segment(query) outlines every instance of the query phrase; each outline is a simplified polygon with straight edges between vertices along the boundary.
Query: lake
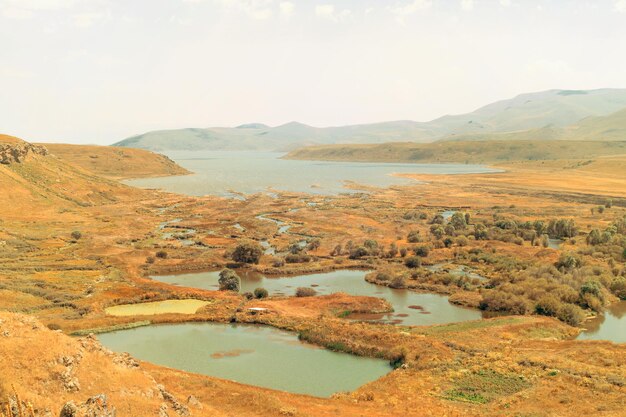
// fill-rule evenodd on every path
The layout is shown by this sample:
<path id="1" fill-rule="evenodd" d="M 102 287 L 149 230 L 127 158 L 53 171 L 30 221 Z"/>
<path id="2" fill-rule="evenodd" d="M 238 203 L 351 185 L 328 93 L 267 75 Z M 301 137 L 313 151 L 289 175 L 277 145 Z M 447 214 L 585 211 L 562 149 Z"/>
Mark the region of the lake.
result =
<path id="1" fill-rule="evenodd" d="M 289 277 L 268 277 L 248 271 L 238 271 L 241 281 L 241 292 L 251 292 L 258 287 L 263 287 L 272 295 L 294 295 L 296 288 L 301 287 L 313 287 L 320 295 L 342 292 L 354 295 L 384 298 L 392 304 L 395 312 L 387 314 L 362 316 L 363 319 L 377 320 L 396 324 L 415 325 L 425 325 L 440 324 L 480 319 L 482 315 L 480 311 L 461 307 L 449 303 L 447 297 L 438 294 L 418 293 L 403 289 L 396 289 L 369 283 L 364 278 L 368 271 L 354 270 L 339 270 L 327 273 L 312 274 Z M 211 290 L 218 290 L 219 271 L 186 274 L 161 276 L 151 276 L 152 279 L 169 284 Z"/>
<path id="2" fill-rule="evenodd" d="M 171 192 L 197 196 L 207 195 L 234 196 L 238 193 L 250 194 L 260 192 L 266 192 L 270 189 L 328 195 L 344 192 L 356 192 L 344 187 L 346 181 L 369 186 L 383 187 L 412 184 L 413 180 L 391 176 L 396 173 L 458 174 L 496 172 L 500 171 L 479 165 L 457 164 L 424 164 L 337 162 L 307 161 L 280 159 L 285 153 L 269 152 L 239 151 L 173 151 L 164 153 L 180 165 L 195 173 L 191 175 L 130 180 L 126 184 L 146 188 L 156 188 Z"/>
<path id="3" fill-rule="evenodd" d="M 352 391 L 364 384 L 380 377 L 391 371 L 388 361 L 329 351 L 300 341 L 296 334 L 265 326 L 220 324 L 214 323 L 188 323 L 184 324 L 149 326 L 101 334 L 97 337 L 103 345 L 116 352 L 128 352 L 134 357 L 157 364 L 185 371 L 203 374 L 247 384 L 302 394 L 325 397 L 340 391 Z"/>

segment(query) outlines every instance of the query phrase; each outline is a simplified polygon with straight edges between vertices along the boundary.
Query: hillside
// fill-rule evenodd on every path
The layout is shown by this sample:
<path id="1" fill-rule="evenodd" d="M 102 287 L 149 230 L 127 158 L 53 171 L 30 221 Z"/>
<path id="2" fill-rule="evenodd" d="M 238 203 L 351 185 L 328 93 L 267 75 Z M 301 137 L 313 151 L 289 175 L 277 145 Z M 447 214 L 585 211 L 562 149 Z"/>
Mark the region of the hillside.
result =
<path id="1" fill-rule="evenodd" d="M 105 146 L 71 145 L 63 144 L 44 144 L 51 154 L 70 164 L 74 164 L 103 177 L 117 180 L 122 179 L 182 175 L 190 173 L 165 156 L 141 149 L 123 148 L 116 148 Z"/>
<path id="2" fill-rule="evenodd" d="M 63 209 L 88 206 L 113 202 L 128 198 L 135 198 L 144 191 L 125 186 L 117 182 L 100 177 L 78 166 L 70 164 L 52 155 L 46 147 L 32 144 L 11 136 L 0 135 L 0 187 L 3 191 L 0 195 L 0 204 L 4 207 L 2 212 L 4 217 L 13 215 L 21 216 L 26 212 L 31 212 L 33 217 L 44 217 Z"/>
<path id="3" fill-rule="evenodd" d="M 235 128 L 216 127 L 212 128 L 195 128 L 153 131 L 122 140 L 113 146 L 141 148 L 155 151 L 172 150 L 265 150 L 280 151 L 291 150 L 304 146 L 334 144 L 362 144 L 409 141 L 414 142 L 431 142 L 443 138 L 453 138 L 464 135 L 483 135 L 498 132 L 513 132 L 540 129 L 542 134 L 549 138 L 551 130 L 555 129 L 558 135 L 561 128 L 574 124 L 582 119 L 607 116 L 626 107 L 626 89 L 602 89 L 589 91 L 555 90 L 520 95 L 513 98 L 492 103 L 467 114 L 445 116 L 429 122 L 397 121 L 347 126 L 318 128 L 295 122 L 273 127 L 257 123 L 246 124 Z M 535 133 L 523 133 L 524 138 Z"/>
<path id="4" fill-rule="evenodd" d="M 438 142 L 427 144 L 403 143 L 393 143 L 369 145 L 340 145 L 309 147 L 290 152 L 285 158 L 289 159 L 312 160 L 374 162 L 450 163 L 470 163 L 479 164 L 512 161 L 535 160 L 574 159 L 583 159 L 606 155 L 626 154 L 626 142 L 574 141 L 491 140 L 489 141 L 458 141 Z"/>

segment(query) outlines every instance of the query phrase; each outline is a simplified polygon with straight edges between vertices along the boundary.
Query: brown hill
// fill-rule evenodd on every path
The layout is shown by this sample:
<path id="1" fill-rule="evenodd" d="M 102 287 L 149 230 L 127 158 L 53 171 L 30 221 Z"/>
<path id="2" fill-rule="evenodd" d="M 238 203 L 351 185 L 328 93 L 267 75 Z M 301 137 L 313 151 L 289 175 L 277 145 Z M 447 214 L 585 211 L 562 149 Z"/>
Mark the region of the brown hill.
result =
<path id="1" fill-rule="evenodd" d="M 182 175 L 191 173 L 178 165 L 166 156 L 141 149 L 111 147 L 105 146 L 57 144 L 44 144 L 50 153 L 64 161 L 81 167 L 104 177 L 118 180 L 122 179 Z"/>

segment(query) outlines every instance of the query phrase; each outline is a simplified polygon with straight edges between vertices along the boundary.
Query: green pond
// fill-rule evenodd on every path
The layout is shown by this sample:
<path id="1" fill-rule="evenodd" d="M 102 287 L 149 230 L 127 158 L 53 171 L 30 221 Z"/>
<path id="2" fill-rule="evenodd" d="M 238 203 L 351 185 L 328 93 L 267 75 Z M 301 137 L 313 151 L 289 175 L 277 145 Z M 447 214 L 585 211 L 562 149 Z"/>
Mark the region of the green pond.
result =
<path id="1" fill-rule="evenodd" d="M 369 283 L 364 278 L 368 271 L 356 270 L 338 270 L 329 273 L 313 274 L 288 277 L 267 277 L 257 273 L 251 273 L 247 271 L 237 271 L 241 279 L 241 292 L 251 292 L 258 287 L 263 287 L 272 295 L 294 295 L 296 288 L 301 287 L 310 287 L 315 289 L 318 294 L 328 294 L 342 292 L 353 295 L 378 297 L 383 298 L 390 302 L 394 309 L 393 313 L 383 314 L 351 316 L 357 319 L 373 320 L 396 324 L 413 325 L 425 325 L 440 324 L 480 319 L 482 315 L 480 311 L 461 307 L 448 303 L 448 297 L 436 294 L 418 293 L 403 289 L 392 289 L 387 287 Z M 160 276 L 151 276 L 155 280 L 174 285 L 212 290 L 218 290 L 219 271 L 187 274 Z"/>
<path id="2" fill-rule="evenodd" d="M 618 343 L 626 343 L 626 301 L 621 301 L 611 305 L 604 313 L 599 315 L 595 318 L 584 323 L 585 330 L 578 336 L 578 340 L 609 340 Z"/>
<path id="3" fill-rule="evenodd" d="M 200 300 L 190 299 L 184 300 L 168 300 L 164 301 L 119 305 L 106 308 L 105 311 L 106 315 L 121 316 L 150 315 L 171 313 L 184 314 L 193 314 L 199 309 L 209 304 L 209 302 Z"/>
<path id="4" fill-rule="evenodd" d="M 136 358 L 176 369 L 203 374 L 247 384 L 296 393 L 325 397 L 340 391 L 351 391 L 392 371 L 388 361 L 362 357 L 327 350 L 299 341 L 296 334 L 264 326 L 205 323 L 187 323 L 183 324 L 150 326 L 112 332 L 98 335 L 100 342 L 113 351 L 129 353 Z"/>

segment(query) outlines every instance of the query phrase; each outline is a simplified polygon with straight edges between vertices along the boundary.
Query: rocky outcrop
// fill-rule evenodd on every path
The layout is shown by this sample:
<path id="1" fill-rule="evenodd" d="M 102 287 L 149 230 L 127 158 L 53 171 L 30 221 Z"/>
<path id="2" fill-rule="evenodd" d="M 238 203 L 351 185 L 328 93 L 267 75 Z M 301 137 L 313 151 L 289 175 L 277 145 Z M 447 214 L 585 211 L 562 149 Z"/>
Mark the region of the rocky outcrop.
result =
<path id="1" fill-rule="evenodd" d="M 0 164 L 8 165 L 14 163 L 21 163 L 26 160 L 29 156 L 36 155 L 41 155 L 43 156 L 48 155 L 48 150 L 44 146 L 31 144 L 26 142 L 19 143 L 0 143 Z"/>

